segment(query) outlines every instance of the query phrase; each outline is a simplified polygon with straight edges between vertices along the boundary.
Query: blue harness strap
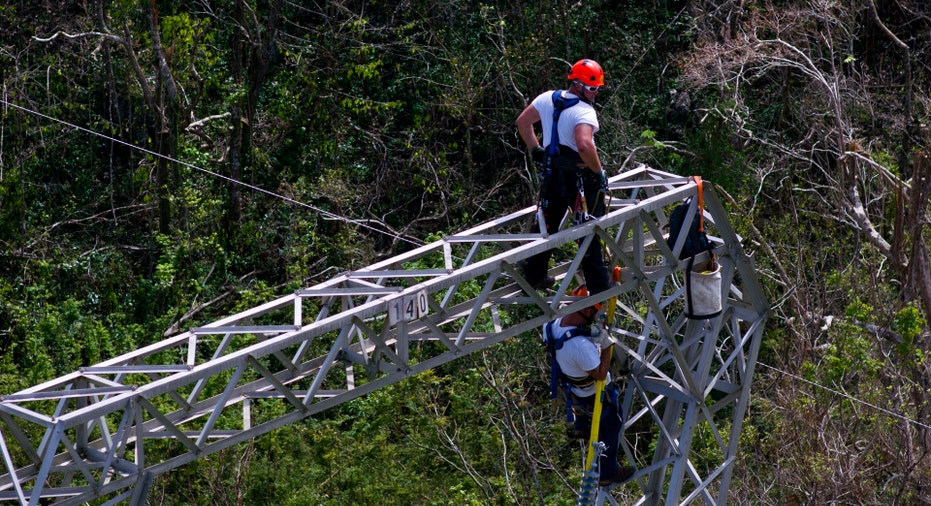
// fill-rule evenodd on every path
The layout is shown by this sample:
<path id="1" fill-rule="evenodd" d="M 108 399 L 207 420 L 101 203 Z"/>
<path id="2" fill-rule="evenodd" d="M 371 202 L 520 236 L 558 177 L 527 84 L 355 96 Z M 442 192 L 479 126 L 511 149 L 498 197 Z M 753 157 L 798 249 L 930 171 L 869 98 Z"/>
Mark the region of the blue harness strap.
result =
<path id="1" fill-rule="evenodd" d="M 551 157 L 559 154 L 559 148 L 558 121 L 562 111 L 567 108 L 576 105 L 580 100 L 578 97 L 570 99 L 563 97 L 562 89 L 553 92 L 552 98 L 554 108 L 550 143 L 547 149 L 547 155 Z"/>

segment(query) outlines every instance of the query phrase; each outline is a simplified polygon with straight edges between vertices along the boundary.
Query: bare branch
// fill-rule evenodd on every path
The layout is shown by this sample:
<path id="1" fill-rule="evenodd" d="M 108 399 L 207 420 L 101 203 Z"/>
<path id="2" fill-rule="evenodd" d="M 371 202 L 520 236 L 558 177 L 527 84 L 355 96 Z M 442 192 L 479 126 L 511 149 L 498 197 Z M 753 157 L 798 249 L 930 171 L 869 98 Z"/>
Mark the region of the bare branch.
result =
<path id="1" fill-rule="evenodd" d="M 869 5 L 872 18 L 874 22 L 894 43 L 902 49 L 908 51 L 909 47 L 895 35 L 889 29 L 880 19 L 878 13 L 874 0 L 869 0 Z"/>
<path id="2" fill-rule="evenodd" d="M 59 37 L 63 37 L 69 39 L 78 39 L 95 37 L 99 37 L 116 42 L 120 44 L 124 44 L 124 40 L 120 37 L 109 33 L 93 31 L 72 34 L 62 31 L 58 31 L 48 37 L 43 38 L 36 36 L 32 38 L 38 42 L 50 42 L 55 40 Z"/>
<path id="3" fill-rule="evenodd" d="M 221 114 L 208 116 L 196 121 L 192 121 L 185 129 L 190 130 L 201 128 L 207 123 L 214 120 L 220 119 L 224 119 L 230 117 L 230 112 L 226 112 Z"/>

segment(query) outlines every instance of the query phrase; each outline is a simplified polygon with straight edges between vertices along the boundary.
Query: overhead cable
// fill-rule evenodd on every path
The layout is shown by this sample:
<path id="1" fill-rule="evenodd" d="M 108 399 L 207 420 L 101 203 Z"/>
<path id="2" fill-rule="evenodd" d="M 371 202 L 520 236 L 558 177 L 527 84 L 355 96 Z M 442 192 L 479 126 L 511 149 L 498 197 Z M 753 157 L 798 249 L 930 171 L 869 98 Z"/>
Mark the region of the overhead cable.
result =
<path id="1" fill-rule="evenodd" d="M 757 362 L 761 365 L 771 370 L 808 384 L 863 405 L 884 413 L 890 416 L 925 429 L 931 429 L 931 426 L 910 418 L 877 405 L 854 397 L 848 394 L 832 388 L 820 384 L 761 362 Z"/>
<path id="2" fill-rule="evenodd" d="M 422 246 L 423 242 L 412 239 L 374 227 L 362 221 L 342 216 L 294 199 L 231 177 L 216 173 L 187 162 L 150 150 L 84 127 L 35 111 L 0 98 L 0 104 L 4 105 L 41 118 L 58 123 L 101 138 L 123 145 L 135 150 L 182 165 L 205 174 L 222 179 L 227 181 L 312 210 L 324 216 L 334 220 L 343 221 L 382 234 L 404 241 L 416 246 Z"/>

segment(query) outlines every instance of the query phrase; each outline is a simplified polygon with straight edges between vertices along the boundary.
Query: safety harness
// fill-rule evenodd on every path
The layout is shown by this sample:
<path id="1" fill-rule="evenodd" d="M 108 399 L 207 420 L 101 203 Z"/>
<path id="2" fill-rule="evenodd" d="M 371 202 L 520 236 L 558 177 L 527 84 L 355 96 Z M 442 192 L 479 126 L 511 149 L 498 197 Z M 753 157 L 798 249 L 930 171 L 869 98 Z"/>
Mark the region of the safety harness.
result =
<path id="1" fill-rule="evenodd" d="M 556 156 L 560 155 L 560 143 L 558 131 L 558 122 L 562 111 L 577 104 L 580 100 L 578 97 L 569 99 L 563 96 L 563 90 L 558 90 L 553 92 L 552 96 L 553 106 L 553 113 L 550 142 L 546 149 L 543 165 L 543 175 L 541 179 L 541 193 L 540 191 L 541 203 L 545 207 L 549 192 L 548 188 L 555 176 L 554 171 L 553 161 Z"/>

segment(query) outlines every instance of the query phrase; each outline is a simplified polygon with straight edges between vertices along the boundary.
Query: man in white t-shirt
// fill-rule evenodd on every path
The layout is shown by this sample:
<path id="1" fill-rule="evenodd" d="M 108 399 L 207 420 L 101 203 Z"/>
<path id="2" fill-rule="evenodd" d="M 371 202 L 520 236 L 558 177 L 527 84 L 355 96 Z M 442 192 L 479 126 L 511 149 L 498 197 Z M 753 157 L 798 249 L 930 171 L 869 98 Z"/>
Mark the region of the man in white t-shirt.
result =
<path id="1" fill-rule="evenodd" d="M 570 84 L 567 90 L 548 91 L 539 95 L 521 112 L 516 121 L 518 131 L 534 161 L 542 165 L 541 202 L 547 233 L 556 233 L 567 209 L 576 210 L 580 182 L 587 203 L 589 216 L 602 217 L 605 211 L 603 191 L 606 187 L 606 177 L 594 141 L 594 135 L 599 129 L 597 114 L 592 104 L 604 82 L 604 71 L 595 60 L 583 59 L 573 65 L 568 76 Z M 596 237 L 583 257 L 582 268 L 586 283 L 592 293 L 602 292 L 610 286 L 607 270 L 603 260 L 601 240 Z M 529 257 L 524 267 L 524 276 L 534 288 L 541 289 L 552 287 L 556 280 L 547 274 L 551 250 Z M 542 125 L 542 146 L 534 129 L 536 122 Z M 535 220 L 534 231 L 540 232 Z"/>
<path id="2" fill-rule="evenodd" d="M 617 460 L 622 419 L 619 406 L 618 391 L 611 379 L 609 369 L 612 357 L 611 343 L 596 323 L 602 305 L 596 304 L 555 320 L 544 327 L 544 339 L 562 343 L 555 351 L 555 358 L 564 381 L 568 384 L 574 418 L 574 429 L 577 435 L 588 440 L 590 433 L 595 400 L 596 380 L 605 380 L 598 438 L 606 447 L 599 461 L 600 485 L 605 486 L 626 481 L 637 471 L 633 466 L 620 466 Z M 572 292 L 573 296 L 585 297 L 590 295 L 583 284 Z"/>

